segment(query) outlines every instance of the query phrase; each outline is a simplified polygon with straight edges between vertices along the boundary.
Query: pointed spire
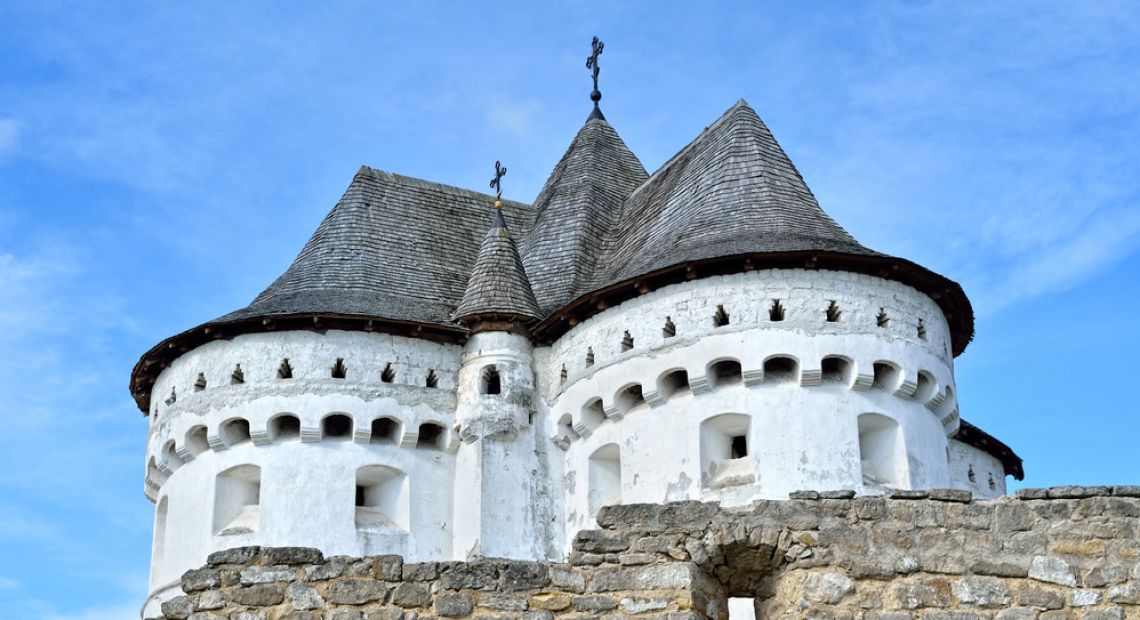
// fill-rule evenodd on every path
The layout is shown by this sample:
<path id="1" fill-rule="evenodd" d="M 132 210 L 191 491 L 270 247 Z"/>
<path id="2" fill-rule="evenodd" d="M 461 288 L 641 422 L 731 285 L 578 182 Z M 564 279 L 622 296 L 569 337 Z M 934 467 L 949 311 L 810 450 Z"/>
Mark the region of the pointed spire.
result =
<path id="1" fill-rule="evenodd" d="M 503 204 L 501 200 L 496 200 L 491 228 L 484 238 L 465 292 L 453 315 L 454 319 L 477 331 L 483 326 L 495 325 L 494 329 L 499 329 L 505 324 L 524 324 L 542 318 L 540 310 L 515 243 L 510 236 L 503 213 Z M 507 171 L 496 161 L 496 175 L 491 185 L 501 197 L 501 179 Z"/>

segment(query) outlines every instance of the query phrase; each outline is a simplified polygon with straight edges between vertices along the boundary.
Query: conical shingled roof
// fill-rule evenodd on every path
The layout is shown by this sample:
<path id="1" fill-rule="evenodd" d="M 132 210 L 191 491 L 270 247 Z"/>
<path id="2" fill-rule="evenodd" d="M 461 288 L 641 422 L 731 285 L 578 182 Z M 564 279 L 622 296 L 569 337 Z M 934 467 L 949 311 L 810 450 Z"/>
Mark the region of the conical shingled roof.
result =
<path id="1" fill-rule="evenodd" d="M 362 167 L 341 199 L 316 230 L 288 270 L 253 300 L 249 306 L 213 321 L 224 322 L 246 318 L 298 314 L 353 315 L 454 326 L 450 317 L 467 284 L 470 265 L 474 263 L 482 227 L 477 222 L 486 216 L 486 206 L 493 198 L 488 195 Z M 511 202 L 509 207 L 515 224 L 524 230 L 531 221 L 529 205 Z"/>
<path id="2" fill-rule="evenodd" d="M 596 274 L 592 289 L 678 263 L 747 253 L 815 250 L 874 256 L 879 254 L 862 246 L 822 210 L 797 170 L 764 123 L 742 99 L 664 165 L 625 202 L 618 225 L 612 228 L 602 265 L 608 267 Z"/>
<path id="3" fill-rule="evenodd" d="M 455 320 L 466 321 L 481 316 L 493 315 L 531 320 L 539 320 L 542 315 L 516 246 L 509 234 L 501 208 L 496 208 L 492 226 L 484 238 L 465 292 L 454 314 Z"/>
<path id="4" fill-rule="evenodd" d="M 645 169 L 606 120 L 592 113 L 550 175 L 535 201 L 535 224 L 530 235 L 522 239 L 520 246 L 524 265 L 530 277 L 541 308 L 546 312 L 552 311 L 573 299 L 579 291 L 593 280 L 605 238 L 615 225 L 623 202 L 634 190 L 648 179 Z"/>

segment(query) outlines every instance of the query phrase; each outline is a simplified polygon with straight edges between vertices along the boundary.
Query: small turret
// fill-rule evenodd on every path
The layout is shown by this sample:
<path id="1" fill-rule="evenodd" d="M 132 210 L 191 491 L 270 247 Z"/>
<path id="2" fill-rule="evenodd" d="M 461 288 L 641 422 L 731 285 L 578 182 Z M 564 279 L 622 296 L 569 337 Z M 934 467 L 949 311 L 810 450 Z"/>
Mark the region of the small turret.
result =
<path id="1" fill-rule="evenodd" d="M 473 332 L 464 347 L 459 374 L 456 417 L 462 442 L 457 454 L 454 514 L 456 551 L 470 555 L 527 559 L 549 556 L 553 550 L 546 548 L 555 537 L 550 533 L 552 505 L 540 499 L 540 477 L 533 474 L 546 468 L 539 455 L 542 449 L 533 430 L 537 413 L 532 344 L 526 327 L 542 316 L 515 244 L 507 228 L 501 200 L 497 199 L 491 228 L 485 236 L 465 292 L 453 317 Z M 496 161 L 496 175 L 490 186 L 501 193 L 501 179 L 507 170 Z"/>

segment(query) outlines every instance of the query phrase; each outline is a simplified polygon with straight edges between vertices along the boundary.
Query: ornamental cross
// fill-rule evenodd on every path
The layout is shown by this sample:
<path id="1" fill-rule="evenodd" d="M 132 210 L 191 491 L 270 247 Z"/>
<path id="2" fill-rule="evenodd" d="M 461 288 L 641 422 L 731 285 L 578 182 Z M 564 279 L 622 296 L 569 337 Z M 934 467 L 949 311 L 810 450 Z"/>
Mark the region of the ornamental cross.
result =
<path id="1" fill-rule="evenodd" d="M 496 199 L 501 199 L 502 188 L 501 187 L 501 178 L 507 174 L 507 168 L 502 166 L 500 161 L 495 161 L 495 175 L 490 184 L 490 188 L 494 189 L 496 193 Z"/>
<path id="2" fill-rule="evenodd" d="M 599 55 L 603 52 L 604 44 L 596 35 L 592 40 L 592 54 L 587 58 L 586 65 L 587 69 L 592 69 L 593 83 L 593 89 L 592 98 L 596 95 L 599 100 L 601 95 L 598 90 L 598 79 L 600 68 L 598 62 Z"/>

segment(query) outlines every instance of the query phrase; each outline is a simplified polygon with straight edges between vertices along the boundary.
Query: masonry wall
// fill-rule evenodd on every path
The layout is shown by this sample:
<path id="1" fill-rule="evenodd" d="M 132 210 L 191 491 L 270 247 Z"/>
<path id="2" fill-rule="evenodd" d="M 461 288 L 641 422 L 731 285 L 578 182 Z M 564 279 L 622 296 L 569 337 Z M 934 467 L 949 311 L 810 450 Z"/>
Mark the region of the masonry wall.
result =
<path id="1" fill-rule="evenodd" d="M 728 508 L 693 501 L 606 507 L 597 516 L 602 529 L 579 532 L 569 564 L 487 560 L 406 564 L 397 556 L 323 558 L 317 550 L 242 548 L 214 553 L 205 568 L 188 572 L 181 581 L 186 594 L 162 605 L 170 620 L 364 620 L 449 617 L 552 619 L 557 618 L 663 618 L 671 620 L 726 619 L 728 597 L 754 598 L 758 617 L 852 620 L 1023 620 L 1124 620 L 1140 618 L 1140 487 L 1060 487 L 1048 490 L 1022 490 L 1016 498 L 971 502 L 968 492 L 957 490 L 901 491 L 890 497 L 853 497 L 853 492 L 797 492 L 791 500 L 756 501 L 749 507 Z"/>

